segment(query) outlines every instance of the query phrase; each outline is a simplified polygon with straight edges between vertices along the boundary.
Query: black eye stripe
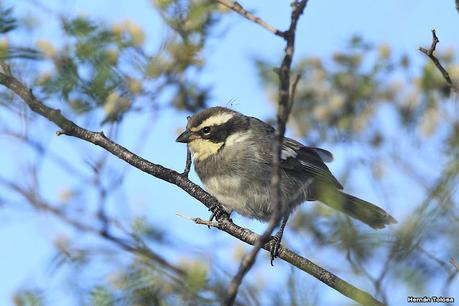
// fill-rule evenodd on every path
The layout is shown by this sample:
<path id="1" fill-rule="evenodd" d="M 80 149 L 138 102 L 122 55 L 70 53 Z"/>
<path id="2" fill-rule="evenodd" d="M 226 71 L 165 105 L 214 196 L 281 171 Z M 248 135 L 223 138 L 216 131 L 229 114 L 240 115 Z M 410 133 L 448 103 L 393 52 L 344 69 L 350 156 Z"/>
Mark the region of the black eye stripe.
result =
<path id="1" fill-rule="evenodd" d="M 234 133 L 242 131 L 246 131 L 248 128 L 248 118 L 242 117 L 235 117 L 222 124 L 217 124 L 205 126 L 199 130 L 199 132 L 202 138 L 207 139 L 213 142 L 217 143 L 224 142 L 228 136 Z"/>

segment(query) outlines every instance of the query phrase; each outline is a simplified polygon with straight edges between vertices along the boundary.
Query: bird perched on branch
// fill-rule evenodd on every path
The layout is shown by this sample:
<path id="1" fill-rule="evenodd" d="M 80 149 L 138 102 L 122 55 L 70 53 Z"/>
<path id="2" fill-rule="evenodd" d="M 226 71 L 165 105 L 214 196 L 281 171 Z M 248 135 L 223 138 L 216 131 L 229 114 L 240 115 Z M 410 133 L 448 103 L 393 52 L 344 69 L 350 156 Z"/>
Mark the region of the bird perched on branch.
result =
<path id="1" fill-rule="evenodd" d="M 189 117 L 186 129 L 175 141 L 188 144 L 196 171 L 207 190 L 219 201 L 228 215 L 234 211 L 244 216 L 268 222 L 274 211 L 276 203 L 271 200 L 272 154 L 273 143 L 276 139 L 274 127 L 256 118 L 247 116 L 233 110 L 222 107 L 213 107 L 201 111 Z M 343 187 L 333 175 L 325 163 L 332 161 L 333 157 L 331 153 L 323 149 L 305 146 L 295 140 L 285 137 L 281 146 L 280 166 L 281 172 L 280 178 L 281 220 L 279 232 L 274 236 L 276 240 L 271 249 L 272 259 L 276 257 L 282 236 L 288 217 L 297 206 L 306 201 L 319 201 L 358 220 L 376 229 L 398 222 L 384 210 L 375 205 L 341 191 Z"/>

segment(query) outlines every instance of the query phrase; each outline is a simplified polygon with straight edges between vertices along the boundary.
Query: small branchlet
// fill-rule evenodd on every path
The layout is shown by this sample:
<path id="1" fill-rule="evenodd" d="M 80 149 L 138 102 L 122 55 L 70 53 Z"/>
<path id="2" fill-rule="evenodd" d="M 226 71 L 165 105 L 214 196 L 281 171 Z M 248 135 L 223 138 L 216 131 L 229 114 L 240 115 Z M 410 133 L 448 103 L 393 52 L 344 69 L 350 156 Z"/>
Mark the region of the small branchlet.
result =
<path id="1" fill-rule="evenodd" d="M 449 73 L 448 72 L 442 65 L 439 60 L 434 54 L 437 45 L 440 41 L 436 34 L 436 30 L 432 28 L 432 42 L 430 48 L 419 47 L 419 51 L 423 53 L 429 57 L 440 72 L 451 90 L 458 91 L 457 87 L 455 85 L 450 77 Z"/>

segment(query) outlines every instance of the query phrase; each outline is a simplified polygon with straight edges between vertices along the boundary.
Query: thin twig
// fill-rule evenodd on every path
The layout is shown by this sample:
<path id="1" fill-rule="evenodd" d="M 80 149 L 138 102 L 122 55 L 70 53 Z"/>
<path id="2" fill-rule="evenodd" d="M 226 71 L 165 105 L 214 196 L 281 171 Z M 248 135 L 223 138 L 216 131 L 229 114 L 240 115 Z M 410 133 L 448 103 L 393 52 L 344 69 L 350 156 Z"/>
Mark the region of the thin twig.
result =
<path id="1" fill-rule="evenodd" d="M 421 47 L 419 47 L 419 51 L 420 51 L 429 57 L 438 69 L 447 83 L 449 87 L 455 91 L 457 91 L 457 88 L 456 88 L 447 71 L 441 64 L 439 60 L 434 54 L 435 48 L 436 50 L 436 45 L 440 42 L 436 34 L 436 30 L 432 28 L 432 42 L 430 48 L 428 49 Z"/>
<path id="2" fill-rule="evenodd" d="M 280 195 L 280 165 L 281 149 L 287 121 L 293 102 L 290 95 L 290 70 L 294 51 L 295 35 L 297 25 L 299 18 L 303 12 L 308 0 L 293 1 L 292 6 L 291 21 L 289 29 L 285 32 L 286 46 L 283 60 L 279 72 L 280 83 L 279 88 L 279 105 L 277 113 L 277 122 L 276 137 L 273 146 L 272 174 L 271 183 L 272 195 L 271 200 L 275 208 L 268 225 L 266 229 L 256 242 L 254 247 L 249 254 L 242 258 L 238 271 L 233 278 L 227 290 L 225 301 L 225 305 L 233 305 L 235 301 L 238 291 L 244 277 L 253 266 L 260 250 L 269 240 L 274 229 L 278 224 L 283 215 L 287 213 L 282 210 L 283 204 Z M 296 87 L 298 80 L 296 80 L 293 87 Z"/>
<path id="3" fill-rule="evenodd" d="M 414 248 L 416 249 L 422 254 L 428 258 L 433 261 L 448 272 L 450 271 L 450 267 L 446 261 L 441 260 L 441 259 L 436 257 L 436 256 L 425 249 L 422 246 L 418 245 Z M 452 261 L 451 262 L 452 257 L 450 260 L 450 263 L 452 263 L 454 265 Z"/>
<path id="4" fill-rule="evenodd" d="M 187 146 L 186 163 L 184 171 L 183 170 L 182 175 L 188 178 L 189 173 L 191 168 L 192 161 L 191 157 L 191 153 L 189 147 Z"/>
<path id="5" fill-rule="evenodd" d="M 450 259 L 450 263 L 455 267 L 458 272 L 459 272 L 459 264 L 452 256 Z"/>
<path id="6" fill-rule="evenodd" d="M 277 36 L 284 37 L 285 33 L 281 31 L 270 25 L 263 20 L 258 17 L 255 16 L 242 7 L 243 6 L 236 1 L 224 0 L 217 0 L 215 1 L 226 7 L 236 12 L 247 19 L 256 23 L 260 25 Z"/>
<path id="7" fill-rule="evenodd" d="M 212 227 L 218 227 L 218 221 L 204 220 L 198 217 L 192 217 L 186 216 L 182 214 L 177 212 L 176 215 L 188 220 L 190 220 L 197 224 L 203 225 L 207 225 L 209 228 Z"/>
<path id="8" fill-rule="evenodd" d="M 21 98 L 26 105 L 34 112 L 46 118 L 57 125 L 62 131 L 62 135 L 69 135 L 99 146 L 119 158 L 140 170 L 155 177 L 175 185 L 183 190 L 209 208 L 220 204 L 217 200 L 201 188 L 179 173 L 173 170 L 151 162 L 131 152 L 125 148 L 109 139 L 104 134 L 90 131 L 79 126 L 62 115 L 60 111 L 47 106 L 33 95 L 32 91 L 14 77 L 0 71 L 0 83 L 12 91 Z M 365 305 L 383 305 L 378 301 L 366 292 L 359 289 L 319 266 L 293 252 L 281 246 L 279 249 L 279 258 L 284 260 L 313 276 L 327 285 L 355 301 Z M 246 243 L 253 245 L 260 239 L 259 236 L 247 229 L 238 226 L 224 217 L 218 224 L 219 229 Z M 269 246 L 264 245 L 263 248 L 269 251 Z"/>

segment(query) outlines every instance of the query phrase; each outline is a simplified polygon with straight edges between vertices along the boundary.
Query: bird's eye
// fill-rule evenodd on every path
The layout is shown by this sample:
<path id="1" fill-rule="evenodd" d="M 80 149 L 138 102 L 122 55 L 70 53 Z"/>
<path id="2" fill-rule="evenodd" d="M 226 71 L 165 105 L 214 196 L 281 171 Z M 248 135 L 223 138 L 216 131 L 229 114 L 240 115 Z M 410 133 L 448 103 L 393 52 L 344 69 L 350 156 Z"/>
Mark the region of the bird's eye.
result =
<path id="1" fill-rule="evenodd" d="M 208 135 L 210 133 L 211 129 L 210 127 L 204 127 L 202 130 L 205 135 Z"/>

